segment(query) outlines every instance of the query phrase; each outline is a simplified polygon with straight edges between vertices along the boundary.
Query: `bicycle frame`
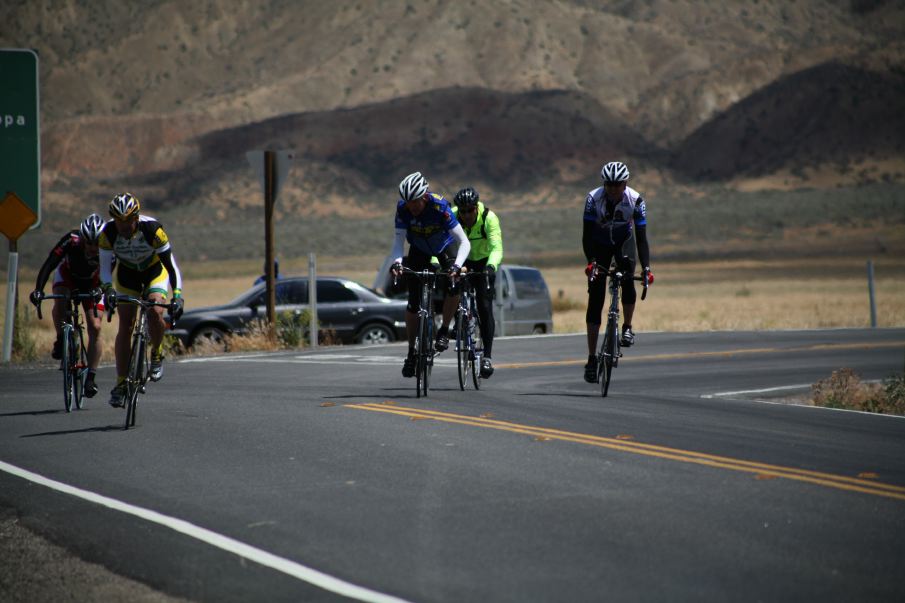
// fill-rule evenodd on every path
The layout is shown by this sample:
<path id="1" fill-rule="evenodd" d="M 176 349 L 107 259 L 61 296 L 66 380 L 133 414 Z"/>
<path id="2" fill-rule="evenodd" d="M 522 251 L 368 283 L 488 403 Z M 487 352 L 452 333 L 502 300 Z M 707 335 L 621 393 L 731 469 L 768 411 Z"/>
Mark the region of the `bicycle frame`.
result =
<path id="1" fill-rule="evenodd" d="M 77 409 L 83 409 L 83 389 L 88 369 L 87 352 L 84 341 L 84 327 L 79 310 L 80 303 L 87 300 L 98 301 L 94 294 L 74 293 L 45 295 L 42 300 L 49 300 L 61 299 L 66 301 L 65 315 L 61 327 L 62 356 L 60 366 L 63 375 L 64 405 L 66 412 L 71 412 L 73 401 Z M 42 319 L 40 301 L 36 306 L 38 318 Z M 93 310 L 97 317 L 96 302 Z"/>
<path id="2" fill-rule="evenodd" d="M 416 397 L 427 396 L 435 352 L 433 348 L 434 325 L 433 292 L 438 277 L 437 273 L 430 270 L 415 271 L 403 266 L 403 273 L 412 275 L 419 279 L 421 286 L 420 306 L 417 313 L 418 319 L 418 327 L 415 344 L 416 356 Z"/>
<path id="3" fill-rule="evenodd" d="M 146 385 L 149 379 L 151 347 L 148 313 L 155 306 L 163 307 L 172 312 L 174 306 L 172 302 L 168 303 L 149 301 L 142 298 L 125 295 L 116 295 L 117 303 L 127 303 L 137 306 L 137 313 L 132 329 L 130 356 L 126 381 L 126 413 L 124 429 L 128 429 L 135 426 L 137 409 L 138 393 L 146 393 Z"/>
<path id="4" fill-rule="evenodd" d="M 619 329 L 619 315 L 620 289 L 626 274 L 617 267 L 607 271 L 600 270 L 595 266 L 594 273 L 588 278 L 592 279 L 602 277 L 609 279 L 608 285 L 610 300 L 604 337 L 597 354 L 597 380 L 601 387 L 601 397 L 607 397 L 612 375 L 612 370 L 618 366 L 618 361 L 622 356 Z M 632 276 L 632 280 L 643 281 L 642 301 L 646 298 L 648 284 L 645 273 L 641 277 Z"/>

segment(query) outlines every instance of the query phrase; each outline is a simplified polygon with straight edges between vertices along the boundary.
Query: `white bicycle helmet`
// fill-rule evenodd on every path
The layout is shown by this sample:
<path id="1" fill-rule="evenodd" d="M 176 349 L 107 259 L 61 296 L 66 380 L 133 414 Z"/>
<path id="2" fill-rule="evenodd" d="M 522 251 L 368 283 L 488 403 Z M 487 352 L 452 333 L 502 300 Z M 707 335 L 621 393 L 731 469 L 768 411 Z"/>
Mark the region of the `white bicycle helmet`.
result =
<path id="1" fill-rule="evenodd" d="M 109 210 L 111 216 L 117 219 L 122 220 L 126 219 L 139 212 L 140 206 L 138 199 L 128 192 L 116 196 L 110 201 Z"/>
<path id="2" fill-rule="evenodd" d="M 407 202 L 417 199 L 425 195 L 428 190 L 428 183 L 419 171 L 406 176 L 400 183 L 399 190 L 402 199 Z"/>
<path id="3" fill-rule="evenodd" d="M 615 161 L 605 164 L 601 171 L 601 176 L 604 182 L 624 182 L 629 180 L 629 171 L 626 165 L 621 162 Z"/>
<path id="4" fill-rule="evenodd" d="M 93 213 L 86 218 L 80 225 L 80 232 L 83 239 L 90 244 L 96 244 L 105 224 L 104 220 L 100 215 Z"/>

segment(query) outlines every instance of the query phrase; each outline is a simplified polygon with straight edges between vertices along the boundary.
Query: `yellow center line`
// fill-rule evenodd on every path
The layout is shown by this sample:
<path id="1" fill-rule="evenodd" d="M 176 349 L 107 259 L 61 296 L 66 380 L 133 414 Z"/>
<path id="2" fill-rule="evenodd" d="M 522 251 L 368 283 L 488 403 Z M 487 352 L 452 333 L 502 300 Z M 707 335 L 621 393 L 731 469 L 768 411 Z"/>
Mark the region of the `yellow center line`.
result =
<path id="1" fill-rule="evenodd" d="M 636 356 L 629 355 L 621 358 L 621 362 L 630 361 L 659 360 L 685 358 L 720 357 L 730 357 L 740 355 L 776 353 L 796 353 L 823 350 L 857 350 L 905 347 L 905 340 L 896 342 L 835 344 L 820 344 L 791 348 L 755 348 L 715 351 L 644 355 Z M 586 358 L 572 360 L 506 363 L 495 364 L 496 368 L 525 368 L 543 366 L 583 365 L 587 362 Z"/>
<path id="2" fill-rule="evenodd" d="M 480 417 L 475 417 L 399 406 L 392 402 L 346 405 L 347 408 L 387 413 L 407 417 L 412 420 L 430 419 L 443 422 L 500 430 L 554 440 L 566 441 L 681 462 L 751 473 L 761 477 L 775 477 L 805 482 L 845 490 L 887 497 L 905 501 L 905 487 L 841 475 L 781 466 L 625 440 L 526 425 Z"/>

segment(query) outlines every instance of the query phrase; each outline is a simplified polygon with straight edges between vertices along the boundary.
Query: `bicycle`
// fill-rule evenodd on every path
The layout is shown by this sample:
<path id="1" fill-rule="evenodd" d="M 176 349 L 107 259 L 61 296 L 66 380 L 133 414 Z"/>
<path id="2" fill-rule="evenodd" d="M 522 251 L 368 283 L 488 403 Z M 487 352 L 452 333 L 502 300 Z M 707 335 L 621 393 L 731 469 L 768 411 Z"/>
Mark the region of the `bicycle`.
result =
<path id="1" fill-rule="evenodd" d="M 61 326 L 62 333 L 61 348 L 62 355 L 60 369 L 63 373 L 64 406 L 67 413 L 71 411 L 73 401 L 77 409 L 82 409 L 83 405 L 84 384 L 88 369 L 87 352 L 84 340 L 84 328 L 79 311 L 80 302 L 90 300 L 94 302 L 93 311 L 97 318 L 97 303 L 100 298 L 99 294 L 89 293 L 75 293 L 57 294 L 43 295 L 36 305 L 38 318 L 42 320 L 41 301 L 46 300 L 62 299 L 67 301 L 67 307 L 64 320 Z"/>
<path id="2" fill-rule="evenodd" d="M 622 356 L 618 325 L 619 319 L 619 306 L 620 298 L 619 291 L 625 274 L 617 267 L 604 272 L 596 263 L 589 277 L 590 282 L 601 276 L 609 279 L 610 304 L 607 316 L 607 322 L 604 337 L 597 355 L 597 381 L 601 386 L 601 397 L 607 397 L 612 375 L 612 370 L 618 366 L 618 361 Z M 633 276 L 632 280 L 643 281 L 643 289 L 641 299 L 645 300 L 649 284 L 647 274 L 643 272 L 641 276 Z"/>
<path id="3" fill-rule="evenodd" d="M 483 346 L 478 344 L 478 333 L 481 329 L 474 286 L 473 278 L 484 276 L 485 272 L 467 272 L 462 274 L 462 286 L 458 306 L 456 312 L 456 349 L 460 390 L 465 391 L 469 372 L 471 373 L 472 381 L 476 390 L 480 389 L 482 379 L 480 374 L 481 360 L 483 356 Z"/>
<path id="4" fill-rule="evenodd" d="M 429 388 L 429 382 L 435 355 L 434 344 L 435 313 L 433 306 L 433 294 L 438 277 L 436 272 L 429 270 L 416 271 L 403 266 L 401 272 L 411 274 L 421 281 L 421 289 L 420 306 L 418 312 L 418 328 L 415 341 L 416 361 L 415 373 L 416 377 L 416 397 L 427 396 Z"/>
<path id="5" fill-rule="evenodd" d="M 124 429 L 128 429 L 135 426 L 137 409 L 138 393 L 146 393 L 146 385 L 149 379 L 150 369 L 151 341 L 149 327 L 148 313 L 150 309 L 157 306 L 166 308 L 171 316 L 175 305 L 172 301 L 168 303 L 145 300 L 139 297 L 116 294 L 116 304 L 127 303 L 138 306 L 138 311 L 132 331 L 132 341 L 130 349 L 130 357 L 126 379 L 126 413 Z M 109 323 L 115 309 L 109 307 L 107 317 Z M 172 318 L 174 327 L 176 320 Z"/>

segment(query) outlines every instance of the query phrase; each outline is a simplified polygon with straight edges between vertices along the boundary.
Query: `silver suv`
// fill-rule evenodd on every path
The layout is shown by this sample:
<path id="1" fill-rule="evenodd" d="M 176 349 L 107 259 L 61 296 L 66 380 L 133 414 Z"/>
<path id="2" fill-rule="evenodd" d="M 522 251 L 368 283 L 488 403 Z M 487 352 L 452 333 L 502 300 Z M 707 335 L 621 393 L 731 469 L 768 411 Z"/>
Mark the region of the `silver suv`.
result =
<path id="1" fill-rule="evenodd" d="M 553 333 L 552 304 L 547 284 L 540 271 L 532 267 L 502 264 L 497 276 L 497 293 L 494 312 L 497 323 L 497 334 L 501 336 L 506 335 Z"/>

